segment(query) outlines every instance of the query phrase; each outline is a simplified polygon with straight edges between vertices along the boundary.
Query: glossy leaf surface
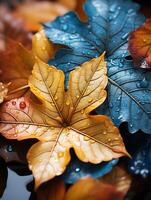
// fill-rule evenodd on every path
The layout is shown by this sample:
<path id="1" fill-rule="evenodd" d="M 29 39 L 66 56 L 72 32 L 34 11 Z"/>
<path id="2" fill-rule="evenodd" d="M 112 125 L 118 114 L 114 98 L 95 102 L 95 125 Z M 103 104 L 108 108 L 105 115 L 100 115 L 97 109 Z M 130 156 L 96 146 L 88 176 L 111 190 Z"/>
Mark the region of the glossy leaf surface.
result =
<path id="1" fill-rule="evenodd" d="M 133 60 L 129 60 L 128 41 L 127 43 L 129 33 L 139 26 L 144 22 L 144 17 L 138 13 L 139 7 L 138 5 L 130 1 L 116 0 L 113 1 L 109 0 L 88 0 L 85 4 L 84 9 L 88 17 L 88 22 L 85 23 L 80 21 L 78 17 L 72 12 L 57 18 L 54 22 L 50 22 L 44 25 L 46 36 L 55 43 L 65 45 L 68 47 L 58 51 L 54 59 L 49 62 L 66 73 L 66 86 L 67 84 L 69 72 L 73 70 L 76 66 L 91 58 L 100 54 L 100 52 L 106 51 L 106 56 L 109 80 L 108 85 L 108 97 L 104 105 L 99 108 L 97 112 L 105 114 L 111 117 L 111 118 L 118 127 L 125 120 L 129 125 L 129 131 L 133 133 L 140 129 L 147 133 L 151 133 L 151 109 L 150 104 L 151 94 L 150 85 L 151 73 L 145 70 L 138 70 L 134 67 Z"/>
<path id="2" fill-rule="evenodd" d="M 85 162 L 90 162 L 96 164 L 104 161 L 108 161 L 128 154 L 126 150 L 118 130 L 113 124 L 108 117 L 101 115 L 89 115 L 90 112 L 103 103 L 106 97 L 106 93 L 105 88 L 107 83 L 106 68 L 106 64 L 104 61 L 104 55 L 83 64 L 81 68 L 76 68 L 70 75 L 69 88 L 66 93 L 64 89 L 64 75 L 62 71 L 56 69 L 55 67 L 47 65 L 38 59 L 35 64 L 31 75 L 29 79 L 29 85 L 31 90 L 41 102 L 41 104 L 33 105 L 28 96 L 22 97 L 20 99 L 16 99 L 14 104 L 13 100 L 3 105 L 1 109 L 1 123 L 0 130 L 5 137 L 12 139 L 38 138 L 40 141 L 33 145 L 28 153 L 29 168 L 32 170 L 36 180 L 36 186 L 54 177 L 54 176 L 62 174 L 70 160 L 70 148 L 73 148 L 79 159 Z"/>

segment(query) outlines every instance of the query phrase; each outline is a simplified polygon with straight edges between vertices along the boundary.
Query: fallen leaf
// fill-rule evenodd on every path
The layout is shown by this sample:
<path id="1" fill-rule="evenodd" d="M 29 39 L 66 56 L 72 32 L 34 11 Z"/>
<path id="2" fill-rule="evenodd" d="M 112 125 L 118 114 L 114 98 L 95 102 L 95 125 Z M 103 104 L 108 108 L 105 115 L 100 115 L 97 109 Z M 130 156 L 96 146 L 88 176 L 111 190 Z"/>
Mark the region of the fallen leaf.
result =
<path id="1" fill-rule="evenodd" d="M 64 45 L 64 48 L 61 49 L 56 53 L 55 58 L 50 60 L 49 64 L 55 66 L 59 69 L 63 70 L 66 75 L 66 88 L 68 82 L 69 72 L 82 63 L 100 55 L 102 52 L 106 51 L 108 83 L 107 92 L 108 90 L 108 97 L 105 103 L 97 109 L 97 113 L 108 115 L 117 126 L 124 122 L 128 122 L 129 132 L 133 133 L 141 130 L 146 133 L 151 133 L 151 108 L 150 104 L 151 94 L 150 86 L 151 80 L 151 72 L 147 70 L 137 69 L 134 65 L 133 60 L 129 56 L 130 54 L 128 50 L 128 39 L 130 32 L 134 30 L 144 23 L 145 18 L 139 13 L 139 6 L 130 0 L 129 1 L 121 0 L 87 0 L 84 6 L 84 10 L 88 17 L 88 22 L 82 22 L 75 13 L 71 12 L 57 18 L 54 22 L 49 22 L 44 25 L 44 29 L 47 37 L 56 44 Z M 66 23 L 66 27 L 62 26 Z"/>
<path id="2" fill-rule="evenodd" d="M 38 189 L 36 193 L 37 193 L 37 200 L 64 200 L 65 192 L 65 186 L 64 182 L 58 179 L 54 179 L 56 180 L 52 180 L 44 184 Z"/>
<path id="3" fill-rule="evenodd" d="M 118 191 L 123 193 L 123 195 L 126 195 L 130 187 L 132 182 L 132 178 L 130 174 L 127 172 L 123 166 L 117 166 L 113 168 L 111 172 L 105 175 L 104 177 L 100 178 L 100 181 L 102 181 L 108 184 L 115 186 L 117 190 Z"/>
<path id="4" fill-rule="evenodd" d="M 36 31 L 40 30 L 41 26 L 41 24 L 50 20 L 54 20 L 57 16 L 62 15 L 69 11 L 69 8 L 68 8 L 62 4 L 55 2 L 50 2 L 46 1 L 40 2 L 33 1 L 29 2 L 26 2 L 18 5 L 18 6 L 14 12 L 14 14 L 13 15 L 18 18 L 20 18 L 24 21 L 26 29 L 30 31 Z M 74 0 L 70 1 L 72 2 Z"/>
<path id="5" fill-rule="evenodd" d="M 78 68 L 71 72 L 69 82 L 69 89 L 66 93 L 64 90 L 64 75 L 62 71 L 58 70 L 54 67 L 48 65 L 37 59 L 33 69 L 32 74 L 29 79 L 29 85 L 31 90 L 41 103 L 34 105 L 32 104 L 27 96 L 14 100 L 8 102 L 3 105 L 1 109 L 1 119 L 0 132 L 6 137 L 10 139 L 16 139 L 20 140 L 30 138 L 36 138 L 40 141 L 33 145 L 29 151 L 27 156 L 30 168 L 32 171 L 36 180 L 36 187 L 58 175 L 62 174 L 70 160 L 70 148 L 73 148 L 79 159 L 85 162 L 90 162 L 96 164 L 105 161 L 120 157 L 124 155 L 128 155 L 118 129 L 113 124 L 108 117 L 100 115 L 89 115 L 89 113 L 101 104 L 102 104 L 106 97 L 106 93 L 105 89 L 107 82 L 106 69 L 106 65 L 104 61 L 104 55 L 101 56 L 83 64 L 81 68 Z"/>
<path id="6" fill-rule="evenodd" d="M 9 46 L 9 43 L 10 39 L 14 40 L 23 44 L 26 48 L 30 49 L 31 47 L 31 45 L 32 33 L 28 32 L 25 28 L 25 26 L 23 20 L 19 19 L 13 17 L 11 13 L 6 7 L 2 6 L 0 6 L 0 51 L 5 51 L 7 50 L 7 46 Z"/>
<path id="7" fill-rule="evenodd" d="M 137 65 L 142 68 L 151 68 L 151 19 L 148 19 L 143 25 L 134 31 L 130 34 L 129 45 L 129 49 L 132 56 L 136 65 Z"/>
<path id="8" fill-rule="evenodd" d="M 8 86 L 3 84 L 4 83 L 0 82 L 0 102 L 1 104 L 4 100 L 4 99 L 6 96 L 8 92 Z"/>
<path id="9" fill-rule="evenodd" d="M 96 180 L 88 177 L 80 180 L 72 186 L 71 187 L 67 192 L 67 193 L 65 196 L 65 200 L 124 200 L 124 195 L 120 192 L 115 189 L 117 188 L 113 186 L 108 184 L 103 183 L 98 180 Z"/>
<path id="10" fill-rule="evenodd" d="M 48 42 L 47 38 L 45 36 L 43 31 L 39 31 L 33 38 L 33 47 L 31 52 L 26 49 L 21 45 L 12 40 L 9 41 L 9 46 L 8 46 L 6 51 L 0 52 L 0 71 L 1 75 L 0 79 L 3 83 L 8 84 L 9 82 L 7 99 L 10 99 L 19 97 L 26 93 L 29 87 L 28 84 L 28 78 L 31 73 L 35 60 L 35 57 L 39 57 L 42 60 L 46 62 L 53 56 L 53 46 L 52 44 Z"/>

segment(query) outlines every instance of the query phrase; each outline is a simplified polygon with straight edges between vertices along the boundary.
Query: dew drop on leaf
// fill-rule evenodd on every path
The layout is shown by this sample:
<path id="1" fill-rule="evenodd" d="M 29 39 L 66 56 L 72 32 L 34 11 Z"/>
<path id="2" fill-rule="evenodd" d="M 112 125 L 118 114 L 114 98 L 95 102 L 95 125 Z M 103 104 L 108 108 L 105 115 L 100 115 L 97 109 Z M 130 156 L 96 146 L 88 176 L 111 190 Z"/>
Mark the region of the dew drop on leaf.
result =
<path id="1" fill-rule="evenodd" d="M 25 109 L 26 108 L 26 104 L 23 100 L 22 103 L 21 101 L 19 105 L 20 109 Z"/>

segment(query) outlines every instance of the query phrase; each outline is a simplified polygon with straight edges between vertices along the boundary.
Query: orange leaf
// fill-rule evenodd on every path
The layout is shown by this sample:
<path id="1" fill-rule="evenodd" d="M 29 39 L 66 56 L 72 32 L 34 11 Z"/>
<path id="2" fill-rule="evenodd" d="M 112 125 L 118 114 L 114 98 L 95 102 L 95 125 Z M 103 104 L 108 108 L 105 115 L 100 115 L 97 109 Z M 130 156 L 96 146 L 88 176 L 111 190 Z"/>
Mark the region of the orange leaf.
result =
<path id="1" fill-rule="evenodd" d="M 72 186 L 71 187 L 67 192 L 67 193 L 65 196 L 65 200 L 121 200 L 125 199 L 122 197 L 124 197 L 122 193 L 117 191 L 115 187 L 111 185 L 103 183 L 98 180 L 96 180 L 88 177 L 80 180 Z"/>
<path id="2" fill-rule="evenodd" d="M 34 103 L 26 96 L 16 100 L 16 103 L 8 102 L 1 107 L 1 118 L 0 131 L 6 138 L 17 139 L 36 138 L 40 141 L 33 145 L 29 151 L 27 156 L 30 168 L 32 171 L 36 180 L 36 187 L 54 177 L 63 173 L 70 160 L 70 148 L 73 148 L 79 159 L 85 162 L 98 163 L 120 157 L 124 155 L 128 155 L 118 129 L 116 128 L 108 117 L 99 115 L 89 115 L 90 112 L 103 103 L 106 97 L 106 93 L 105 88 L 107 84 L 106 68 L 106 64 L 104 61 L 104 55 L 101 56 L 83 64 L 80 68 L 76 68 L 70 75 L 68 92 L 66 92 L 64 88 L 64 75 L 62 71 L 58 70 L 54 67 L 46 64 L 38 59 L 37 59 L 33 69 L 32 74 L 29 79 L 29 83 L 30 89 L 35 96 L 39 99 L 40 103 Z"/>
<path id="3" fill-rule="evenodd" d="M 46 62 L 53 56 L 53 52 L 54 52 L 52 44 L 48 42 L 48 40 L 45 36 L 45 35 L 42 29 L 41 31 L 36 34 L 33 38 L 33 47 L 31 52 L 26 49 L 21 45 L 12 40 L 9 40 L 9 44 L 6 51 L 0 52 L 0 71 L 1 75 L 0 80 L 4 83 L 9 83 L 7 100 L 8 99 L 10 99 L 22 96 L 28 89 L 28 78 L 31 73 L 35 60 L 35 56 L 38 57 L 45 62 Z"/>
<path id="4" fill-rule="evenodd" d="M 129 49 L 132 56 L 134 60 L 134 62 L 142 68 L 151 68 L 151 19 L 148 19 L 144 24 L 144 25 L 140 27 L 133 32 L 131 33 L 129 41 Z"/>
<path id="5" fill-rule="evenodd" d="M 63 182 L 64 181 L 62 181 L 58 179 L 54 179 L 56 180 L 52 180 L 48 182 L 47 183 L 42 185 L 37 191 L 37 200 L 64 200 L 65 190 L 65 186 Z"/>
<path id="6" fill-rule="evenodd" d="M 15 17 L 23 19 L 25 23 L 27 30 L 32 31 L 38 31 L 41 27 L 41 23 L 54 20 L 57 16 L 65 14 L 70 9 L 65 6 L 59 3 L 45 1 L 41 2 L 36 2 L 33 1 L 29 2 L 25 2 L 18 6 L 14 13 L 14 15 Z M 72 2 L 74 0 L 70 1 Z"/>
<path id="7" fill-rule="evenodd" d="M 117 191 L 121 192 L 125 195 L 128 191 L 131 185 L 132 179 L 132 178 L 128 172 L 124 169 L 125 168 L 121 166 L 117 166 L 113 168 L 112 171 L 101 178 L 100 177 L 100 181 L 104 182 L 108 184 L 110 184 L 116 187 Z"/>
<path id="8" fill-rule="evenodd" d="M 9 46 L 9 43 L 10 39 L 14 40 L 23 44 L 26 48 L 30 49 L 31 47 L 31 42 L 32 34 L 25 29 L 24 23 L 22 20 L 15 18 L 11 15 L 10 11 L 5 8 L 7 7 L 1 6 L 0 7 L 0 51 L 4 51 L 7 50 L 7 46 Z"/>

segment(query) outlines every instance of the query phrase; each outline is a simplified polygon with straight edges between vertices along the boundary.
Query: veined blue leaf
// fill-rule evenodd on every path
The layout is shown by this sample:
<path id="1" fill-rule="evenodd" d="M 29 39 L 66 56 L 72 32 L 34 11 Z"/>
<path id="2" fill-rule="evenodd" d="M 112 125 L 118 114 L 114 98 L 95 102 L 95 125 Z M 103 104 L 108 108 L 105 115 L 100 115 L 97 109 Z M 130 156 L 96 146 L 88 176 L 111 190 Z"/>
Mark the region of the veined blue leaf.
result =
<path id="1" fill-rule="evenodd" d="M 128 44 L 127 42 L 129 34 L 132 31 L 143 23 L 145 19 L 142 15 L 138 13 L 139 10 L 139 6 L 130 0 L 87 0 L 84 6 L 84 9 L 88 17 L 88 22 L 81 22 L 79 18 L 72 12 L 58 18 L 53 22 L 46 23 L 44 26 L 45 32 L 48 38 L 55 43 L 64 45 L 68 47 L 59 50 L 53 60 L 50 60 L 50 64 L 54 65 L 63 70 L 66 74 L 66 83 L 68 80 L 68 76 L 69 72 L 82 63 L 92 58 L 100 55 L 104 51 L 106 51 L 106 56 L 108 71 L 109 82 L 108 87 L 108 97 L 105 103 L 97 110 L 99 113 L 108 115 L 116 125 L 120 125 L 124 121 L 128 122 L 129 126 L 129 130 L 132 134 L 140 129 L 147 133 L 151 133 L 151 72 L 136 69 L 133 64 L 133 60 L 128 60 L 129 53 L 127 48 Z"/>

